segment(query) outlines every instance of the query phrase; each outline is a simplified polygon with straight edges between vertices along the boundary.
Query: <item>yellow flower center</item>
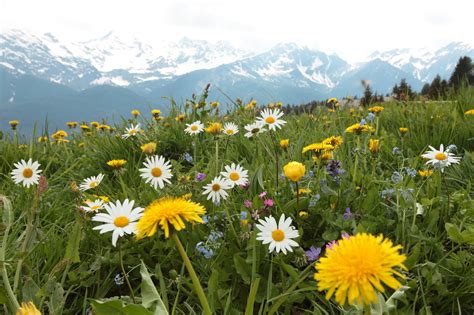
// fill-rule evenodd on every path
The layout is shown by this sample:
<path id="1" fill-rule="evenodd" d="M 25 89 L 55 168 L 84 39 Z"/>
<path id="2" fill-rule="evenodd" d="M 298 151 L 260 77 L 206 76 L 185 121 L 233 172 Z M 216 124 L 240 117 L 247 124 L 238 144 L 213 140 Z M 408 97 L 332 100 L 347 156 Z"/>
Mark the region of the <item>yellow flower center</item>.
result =
<path id="1" fill-rule="evenodd" d="M 260 130 L 260 128 L 255 128 L 251 130 L 251 133 L 255 134 L 259 132 Z"/>
<path id="2" fill-rule="evenodd" d="M 129 223 L 129 219 L 125 216 L 120 216 L 116 218 L 115 217 L 114 224 L 115 226 L 120 227 L 124 227 L 128 225 Z"/>
<path id="3" fill-rule="evenodd" d="M 198 129 L 199 128 L 195 125 L 192 125 L 191 128 L 192 131 L 197 131 Z"/>
<path id="4" fill-rule="evenodd" d="M 265 122 L 269 124 L 273 124 L 275 122 L 275 118 L 271 116 L 267 117 L 267 119 L 266 117 Z"/>
<path id="5" fill-rule="evenodd" d="M 134 136 L 135 135 L 137 134 L 137 130 L 131 130 L 130 129 L 129 134 Z"/>
<path id="6" fill-rule="evenodd" d="M 95 211 L 101 207 L 100 205 L 95 205 L 90 208 L 92 209 L 90 210 Z"/>
<path id="7" fill-rule="evenodd" d="M 233 130 L 229 129 L 225 132 L 229 135 L 231 135 L 235 132 Z"/>
<path id="8" fill-rule="evenodd" d="M 91 182 L 89 185 L 90 188 L 94 188 L 98 186 L 98 183 L 96 182 Z"/>
<path id="9" fill-rule="evenodd" d="M 236 172 L 231 172 L 229 176 L 232 181 L 237 181 L 240 177 L 238 173 Z"/>
<path id="10" fill-rule="evenodd" d="M 447 159 L 447 155 L 444 153 L 439 152 L 439 153 L 436 154 L 435 157 L 436 160 L 442 161 Z"/>
<path id="11" fill-rule="evenodd" d="M 212 186 L 212 190 L 216 192 L 220 190 L 221 188 L 219 184 L 213 184 Z"/>
<path id="12" fill-rule="evenodd" d="M 283 240 L 285 236 L 285 234 L 282 230 L 278 229 L 277 229 L 272 232 L 272 236 L 273 240 L 279 242 Z"/>
<path id="13" fill-rule="evenodd" d="M 23 171 L 23 177 L 27 178 L 31 178 L 33 175 L 33 170 L 30 168 L 25 168 Z"/>
<path id="14" fill-rule="evenodd" d="M 160 177 L 162 174 L 162 172 L 160 168 L 156 167 L 154 168 L 152 168 L 151 173 L 153 177 Z"/>

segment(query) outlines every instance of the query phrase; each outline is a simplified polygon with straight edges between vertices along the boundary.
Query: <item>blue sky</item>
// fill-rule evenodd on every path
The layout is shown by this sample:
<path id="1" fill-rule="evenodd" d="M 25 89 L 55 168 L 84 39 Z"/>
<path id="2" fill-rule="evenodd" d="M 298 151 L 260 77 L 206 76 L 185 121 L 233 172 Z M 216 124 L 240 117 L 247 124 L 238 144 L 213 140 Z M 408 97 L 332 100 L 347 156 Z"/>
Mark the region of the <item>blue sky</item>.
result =
<path id="1" fill-rule="evenodd" d="M 340 0 L 314 1 L 298 0 L 287 1 L 229 0 L 199 0 L 179 1 L 157 0 L 152 1 L 138 0 L 133 1 L 87 0 L 76 1 L 52 0 L 0 0 L 0 24 L 2 28 L 17 28 L 57 34 L 60 39 L 83 40 L 99 37 L 112 30 L 125 36 L 133 36 L 148 42 L 179 39 L 184 36 L 212 41 L 227 40 L 239 47 L 252 51 L 261 51 L 281 42 L 292 42 L 329 52 L 334 52 L 351 61 L 360 60 L 375 50 L 385 50 L 395 48 L 406 48 L 439 47 L 452 41 L 462 41 L 474 45 L 472 14 L 474 10 L 474 1 L 464 0 L 439 1 L 413 0 L 366 0 L 360 1 Z"/>

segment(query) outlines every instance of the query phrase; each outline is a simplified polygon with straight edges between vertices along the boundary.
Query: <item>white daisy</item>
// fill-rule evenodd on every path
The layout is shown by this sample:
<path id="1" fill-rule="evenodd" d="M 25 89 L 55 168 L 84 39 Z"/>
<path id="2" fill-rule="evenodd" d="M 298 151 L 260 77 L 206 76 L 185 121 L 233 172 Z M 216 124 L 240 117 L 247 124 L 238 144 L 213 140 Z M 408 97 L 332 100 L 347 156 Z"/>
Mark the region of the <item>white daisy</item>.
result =
<path id="1" fill-rule="evenodd" d="M 226 123 L 223 128 L 223 133 L 230 136 L 237 134 L 239 131 L 238 126 L 236 124 L 229 122 L 230 123 Z"/>
<path id="2" fill-rule="evenodd" d="M 39 169 L 40 165 L 37 161 L 33 162 L 30 158 L 27 163 L 25 160 L 21 160 L 20 162 L 14 163 L 15 169 L 11 173 L 13 181 L 17 184 L 21 184 L 25 187 L 30 187 L 31 185 L 38 184 L 40 176 L 39 174 L 43 171 Z"/>
<path id="3" fill-rule="evenodd" d="M 248 132 L 244 134 L 245 137 L 250 138 L 256 135 L 266 131 L 266 129 L 264 129 L 265 125 L 265 123 L 261 121 L 255 121 L 254 123 L 244 126 L 244 127 L 247 131 Z"/>
<path id="4" fill-rule="evenodd" d="M 82 206 L 82 209 L 87 212 L 96 212 L 99 210 L 103 209 L 104 203 L 104 201 L 100 199 L 96 199 L 95 201 L 90 201 L 88 200 L 84 202 L 88 205 L 86 206 Z"/>
<path id="5" fill-rule="evenodd" d="M 232 163 L 231 166 L 225 166 L 225 172 L 221 172 L 221 175 L 229 181 L 232 188 L 236 185 L 244 185 L 248 183 L 248 171 L 239 165 Z"/>
<path id="6" fill-rule="evenodd" d="M 80 190 L 83 191 L 84 191 L 95 188 L 100 184 L 104 177 L 104 175 L 100 173 L 99 175 L 90 177 L 83 180 L 82 184 L 80 186 Z"/>
<path id="7" fill-rule="evenodd" d="M 201 121 L 196 121 L 190 124 L 186 124 L 187 128 L 184 131 L 189 134 L 192 135 L 196 135 L 200 133 L 204 130 L 204 124 L 201 123 Z"/>
<path id="8" fill-rule="evenodd" d="M 92 228 L 95 230 L 100 230 L 100 234 L 113 231 L 112 238 L 112 244 L 115 248 L 119 235 L 121 237 L 127 234 L 135 233 L 137 221 L 140 219 L 143 214 L 144 208 L 138 207 L 134 208 L 134 201 L 132 200 L 125 199 L 122 204 L 119 200 L 115 204 L 111 202 L 104 205 L 105 209 L 108 213 L 99 213 L 92 217 L 92 221 L 101 222 L 106 223 Z"/>
<path id="9" fill-rule="evenodd" d="M 285 219 L 285 215 L 283 213 L 279 220 L 278 226 L 274 216 L 266 217 L 264 220 L 260 219 L 259 222 L 261 224 L 256 224 L 257 229 L 260 231 L 257 235 L 256 239 L 262 241 L 263 244 L 269 244 L 269 250 L 270 254 L 274 249 L 278 254 L 280 250 L 286 255 L 288 251 L 293 252 L 292 247 L 299 247 L 298 243 L 293 240 L 299 236 L 298 230 L 297 230 L 291 225 L 293 220 L 289 217 Z"/>
<path id="10" fill-rule="evenodd" d="M 265 109 L 260 113 L 261 117 L 257 118 L 260 119 L 258 120 L 264 123 L 268 126 L 269 130 L 272 130 L 281 129 L 282 126 L 286 124 L 286 121 L 279 119 L 284 115 L 282 111 L 279 109 Z"/>
<path id="11" fill-rule="evenodd" d="M 227 199 L 228 195 L 229 194 L 225 191 L 229 189 L 230 189 L 232 184 L 226 179 L 221 177 L 222 176 L 218 176 L 213 179 L 211 183 L 207 184 L 204 188 L 205 189 L 203 193 L 204 195 L 208 194 L 207 200 L 211 199 L 211 197 L 214 203 L 220 202 L 221 198 L 225 200 Z"/>
<path id="12" fill-rule="evenodd" d="M 129 137 L 133 137 L 135 136 L 142 131 L 140 127 L 140 123 L 139 123 L 136 125 L 131 124 L 129 128 L 126 128 L 126 133 L 122 135 L 123 140 L 124 139 L 128 139 Z"/>
<path id="13" fill-rule="evenodd" d="M 455 156 L 447 150 L 443 150 L 445 149 L 442 143 L 439 150 L 438 150 L 431 146 L 428 148 L 432 149 L 421 156 L 424 158 L 429 160 L 425 164 L 432 164 L 436 168 L 440 168 L 443 172 L 445 167 L 449 166 L 452 164 L 458 164 L 461 158 Z"/>
<path id="14" fill-rule="evenodd" d="M 165 158 L 161 156 L 156 155 L 151 157 L 146 158 L 145 162 L 143 163 L 145 167 L 140 169 L 141 174 L 139 175 L 146 181 L 144 182 L 149 183 L 156 189 L 160 188 L 161 190 L 164 186 L 164 182 L 171 183 L 169 179 L 173 176 L 171 173 L 171 167 L 170 162 L 165 160 Z"/>

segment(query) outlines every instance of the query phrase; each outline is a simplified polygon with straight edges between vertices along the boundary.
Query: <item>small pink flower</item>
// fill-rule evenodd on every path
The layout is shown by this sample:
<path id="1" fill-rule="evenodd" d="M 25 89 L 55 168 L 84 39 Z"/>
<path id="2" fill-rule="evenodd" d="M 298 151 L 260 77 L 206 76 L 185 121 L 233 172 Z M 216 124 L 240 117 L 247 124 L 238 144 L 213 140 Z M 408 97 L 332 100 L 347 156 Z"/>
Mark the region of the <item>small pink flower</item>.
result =
<path id="1" fill-rule="evenodd" d="M 247 208 L 252 208 L 253 204 L 251 200 L 245 200 L 244 202 L 244 206 Z"/>
<path id="2" fill-rule="evenodd" d="M 336 246 L 338 245 L 338 242 L 335 240 L 332 241 L 326 244 L 326 249 L 331 250 Z"/>
<path id="3" fill-rule="evenodd" d="M 274 205 L 274 201 L 271 199 L 268 199 L 264 200 L 264 205 L 267 207 L 272 207 Z"/>
<path id="4" fill-rule="evenodd" d="M 267 192 L 265 191 L 259 194 L 259 198 L 262 199 L 267 195 Z"/>
<path id="5" fill-rule="evenodd" d="M 241 188 L 247 190 L 250 186 L 250 184 L 248 183 L 243 184 L 239 185 Z"/>

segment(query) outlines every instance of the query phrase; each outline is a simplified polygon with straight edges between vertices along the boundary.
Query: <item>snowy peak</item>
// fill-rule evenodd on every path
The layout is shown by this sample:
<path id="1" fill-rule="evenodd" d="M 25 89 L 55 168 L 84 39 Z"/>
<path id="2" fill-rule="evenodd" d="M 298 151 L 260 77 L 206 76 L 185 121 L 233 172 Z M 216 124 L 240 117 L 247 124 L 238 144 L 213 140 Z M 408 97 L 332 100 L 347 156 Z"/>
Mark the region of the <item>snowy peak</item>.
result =
<path id="1" fill-rule="evenodd" d="M 384 61 L 399 69 L 403 70 L 412 75 L 417 79 L 425 82 L 429 82 L 438 74 L 444 77 L 449 77 L 453 70 L 460 56 L 469 56 L 474 57 L 474 48 L 468 44 L 460 42 L 453 42 L 435 51 L 426 48 L 416 49 L 395 49 L 382 52 L 376 51 L 368 57 L 368 61 L 379 59 Z"/>

